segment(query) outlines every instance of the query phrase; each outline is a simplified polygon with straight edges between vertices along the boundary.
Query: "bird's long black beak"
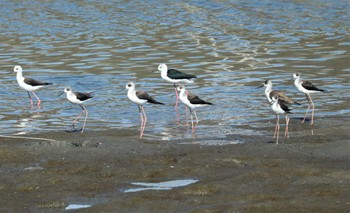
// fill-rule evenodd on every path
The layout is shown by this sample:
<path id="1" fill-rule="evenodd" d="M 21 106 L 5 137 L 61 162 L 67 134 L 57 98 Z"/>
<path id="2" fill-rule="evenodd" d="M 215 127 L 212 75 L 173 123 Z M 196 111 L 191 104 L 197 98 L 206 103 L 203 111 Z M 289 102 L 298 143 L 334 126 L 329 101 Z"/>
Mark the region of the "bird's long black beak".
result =
<path id="1" fill-rule="evenodd" d="M 65 93 L 63 92 L 61 92 L 57 97 L 61 96 L 61 95 Z"/>
<path id="2" fill-rule="evenodd" d="M 264 87 L 264 85 L 261 85 L 255 88 L 258 88 L 256 89 Z"/>

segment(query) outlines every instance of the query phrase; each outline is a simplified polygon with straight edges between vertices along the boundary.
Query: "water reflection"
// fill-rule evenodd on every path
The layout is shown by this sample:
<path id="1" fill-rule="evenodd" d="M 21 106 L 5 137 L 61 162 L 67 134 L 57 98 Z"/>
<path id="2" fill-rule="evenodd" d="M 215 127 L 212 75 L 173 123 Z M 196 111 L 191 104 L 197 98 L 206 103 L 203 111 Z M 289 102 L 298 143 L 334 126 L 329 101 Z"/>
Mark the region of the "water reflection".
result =
<path id="1" fill-rule="evenodd" d="M 166 63 L 181 70 L 198 76 L 194 84 L 188 86 L 190 90 L 217 104 L 215 108 L 201 109 L 201 120 L 196 133 L 197 139 L 212 136 L 221 136 L 239 131 L 244 126 L 256 127 L 262 124 L 255 121 L 271 119 L 269 108 L 261 104 L 264 100 L 263 92 L 254 90 L 263 80 L 270 79 L 283 90 L 288 90 L 295 99 L 305 105 L 304 96 L 298 94 L 288 81 L 292 73 L 299 72 L 316 83 L 322 83 L 324 88 L 333 92 L 317 98 L 317 115 L 321 117 L 349 114 L 349 50 L 350 44 L 347 38 L 350 24 L 349 13 L 349 4 L 345 1 L 334 1 L 325 0 L 316 2 L 300 1 L 276 2 L 272 4 L 268 1 L 160 2 L 145 1 L 139 2 L 120 1 L 116 4 L 112 2 L 86 1 L 60 3 L 55 1 L 39 1 L 19 4 L 15 1 L 5 1 L 0 3 L 0 37 L 3 42 L 0 46 L 0 57 L 1 73 L 11 71 L 14 65 L 20 65 L 34 78 L 47 80 L 55 84 L 50 88 L 39 92 L 44 105 L 39 111 L 42 117 L 32 120 L 24 118 L 22 114 L 26 109 L 27 98 L 16 84 L 15 77 L 2 75 L 0 86 L 4 92 L 0 102 L 1 126 L 4 133 L 23 133 L 64 129 L 76 110 L 67 110 L 71 105 L 54 97 L 66 86 L 71 86 L 80 91 L 96 91 L 95 101 L 88 104 L 90 115 L 86 131 L 113 128 L 138 128 L 134 113 L 137 109 L 128 103 L 125 92 L 119 92 L 126 82 L 133 81 L 146 88 L 162 102 L 170 103 L 164 109 L 148 110 L 148 126 L 144 136 L 172 139 L 192 138 L 191 134 L 179 127 L 174 119 L 176 115 L 173 109 L 174 99 L 173 89 L 159 77 L 159 73 L 153 73 L 159 63 Z M 295 116 L 301 115 L 303 110 L 295 109 Z"/>
<path id="2" fill-rule="evenodd" d="M 74 210 L 87 208 L 92 207 L 92 205 L 86 204 L 69 204 L 66 208 L 65 206 L 65 210 Z"/>
<path id="3" fill-rule="evenodd" d="M 132 192 L 136 192 L 148 190 L 170 190 L 174 188 L 187 186 L 188 185 L 198 182 L 200 180 L 192 179 L 179 179 L 181 180 L 176 180 L 160 182 L 149 183 L 145 182 L 133 182 L 130 184 L 135 185 L 140 187 L 136 188 L 131 188 L 123 191 L 126 193 Z"/>

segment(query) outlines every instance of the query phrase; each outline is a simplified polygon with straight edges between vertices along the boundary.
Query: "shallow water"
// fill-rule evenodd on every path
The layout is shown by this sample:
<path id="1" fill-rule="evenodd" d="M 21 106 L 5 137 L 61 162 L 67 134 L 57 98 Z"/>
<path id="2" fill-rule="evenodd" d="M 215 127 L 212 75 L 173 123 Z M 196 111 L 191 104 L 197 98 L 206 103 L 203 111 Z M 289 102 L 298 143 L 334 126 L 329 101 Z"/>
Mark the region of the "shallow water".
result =
<path id="1" fill-rule="evenodd" d="M 94 91 L 95 98 L 85 104 L 89 112 L 87 131 L 118 128 L 138 128 L 140 122 L 137 106 L 129 102 L 124 89 L 127 82 L 132 81 L 137 84 L 137 88 L 145 90 L 167 106 L 146 106 L 148 122 L 145 132 L 145 137 L 165 140 L 194 137 L 185 122 L 184 106 L 180 105 L 178 114 L 174 109 L 175 96 L 172 85 L 162 80 L 157 70 L 158 63 L 167 63 L 170 68 L 175 68 L 198 76 L 195 83 L 187 86 L 190 91 L 216 105 L 196 110 L 200 121 L 196 131 L 196 138 L 224 137 L 229 134 L 261 134 L 240 127 L 266 125 L 256 121 L 273 119 L 262 89 L 256 89 L 265 79 L 272 79 L 276 88 L 285 90 L 304 105 L 294 108 L 294 117 L 301 117 L 307 108 L 305 97 L 297 91 L 289 80 L 294 72 L 300 72 L 303 78 L 311 80 L 320 87 L 331 92 L 313 95 L 316 106 L 316 118 L 330 116 L 349 115 L 350 78 L 349 57 L 350 43 L 348 38 L 350 22 L 348 1 L 322 1 L 226 1 L 192 2 L 174 1 L 168 2 L 146 1 L 139 2 L 127 1 L 110 2 L 90 1 L 39 1 L 31 2 L 4 1 L 0 3 L 0 74 L 0 86 L 3 93 L 0 103 L 1 132 L 8 134 L 23 134 L 50 131 L 62 131 L 70 129 L 71 122 L 80 111 L 80 107 L 69 104 L 64 96 L 56 97 L 67 85 L 78 91 Z M 42 100 L 42 109 L 31 109 L 26 92 L 18 87 L 14 73 L 8 75 L 15 65 L 22 65 L 25 75 L 55 84 L 36 93 Z"/>

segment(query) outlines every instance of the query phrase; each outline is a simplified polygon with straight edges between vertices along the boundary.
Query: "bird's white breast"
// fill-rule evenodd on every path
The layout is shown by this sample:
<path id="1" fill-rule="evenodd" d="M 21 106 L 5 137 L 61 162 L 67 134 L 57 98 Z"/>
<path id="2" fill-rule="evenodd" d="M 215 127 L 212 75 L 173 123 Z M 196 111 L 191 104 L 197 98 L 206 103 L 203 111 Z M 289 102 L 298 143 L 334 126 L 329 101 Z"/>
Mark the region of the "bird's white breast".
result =
<path id="1" fill-rule="evenodd" d="M 285 114 L 285 112 L 280 106 L 278 103 L 278 101 L 275 101 L 272 105 L 271 107 L 273 111 L 277 114 Z"/>
<path id="2" fill-rule="evenodd" d="M 139 99 L 136 95 L 136 91 L 129 90 L 127 94 L 128 98 L 133 102 L 139 105 L 142 105 L 147 102 L 147 100 Z"/>
<path id="3" fill-rule="evenodd" d="M 67 98 L 71 103 L 78 104 L 82 104 L 83 102 L 84 101 L 79 101 L 81 100 L 77 99 L 76 94 L 75 96 L 72 92 L 68 92 L 70 93 L 67 93 Z"/>
<path id="4" fill-rule="evenodd" d="M 17 76 L 16 78 L 19 85 L 19 86 L 25 90 L 30 91 L 34 91 L 44 86 L 32 86 L 25 83 L 24 80 L 25 78 L 21 76 Z"/>

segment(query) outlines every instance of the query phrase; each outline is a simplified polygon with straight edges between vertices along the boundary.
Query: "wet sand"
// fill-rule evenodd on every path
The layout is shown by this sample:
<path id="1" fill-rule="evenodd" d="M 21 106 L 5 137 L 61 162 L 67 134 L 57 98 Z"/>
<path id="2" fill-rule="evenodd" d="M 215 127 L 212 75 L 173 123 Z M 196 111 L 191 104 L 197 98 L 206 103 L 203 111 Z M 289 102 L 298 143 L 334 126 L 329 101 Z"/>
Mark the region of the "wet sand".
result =
<path id="1" fill-rule="evenodd" d="M 272 138 L 274 123 L 261 123 L 261 128 L 246 127 L 254 131 L 263 132 L 262 136 L 230 135 L 223 139 L 228 142 L 238 140 L 245 143 L 205 146 L 205 140 L 176 140 L 164 141 L 147 138 L 141 141 L 137 138 L 138 128 L 108 130 L 96 132 L 88 131 L 83 134 L 77 133 L 69 133 L 62 131 L 22 136 L 35 138 L 11 138 L 1 137 L 0 150 L 1 171 L 0 180 L 0 212 L 61 212 L 70 204 L 88 204 L 92 207 L 76 211 L 87 212 L 347 212 L 350 208 L 350 163 L 349 118 L 319 118 L 315 123 L 312 136 L 312 128 L 306 124 L 299 124 L 300 120 L 291 120 L 290 133 L 291 137 L 287 140 L 282 137 L 277 147 Z M 197 183 L 168 190 L 150 190 L 126 193 L 124 191 L 134 187 L 130 182 L 160 182 L 182 179 L 198 179 Z"/>

